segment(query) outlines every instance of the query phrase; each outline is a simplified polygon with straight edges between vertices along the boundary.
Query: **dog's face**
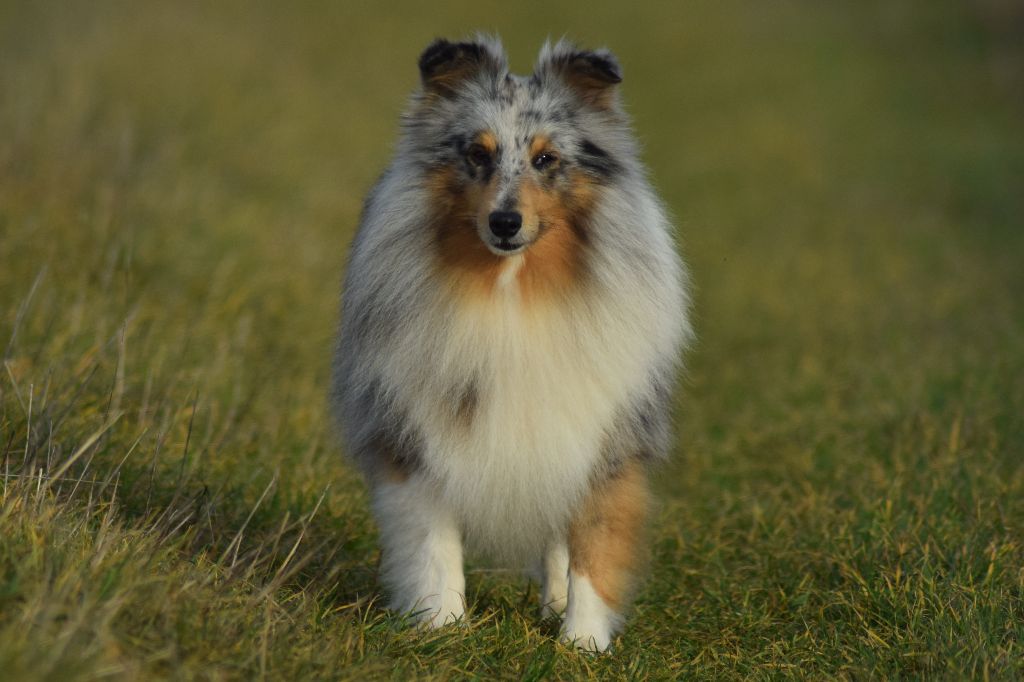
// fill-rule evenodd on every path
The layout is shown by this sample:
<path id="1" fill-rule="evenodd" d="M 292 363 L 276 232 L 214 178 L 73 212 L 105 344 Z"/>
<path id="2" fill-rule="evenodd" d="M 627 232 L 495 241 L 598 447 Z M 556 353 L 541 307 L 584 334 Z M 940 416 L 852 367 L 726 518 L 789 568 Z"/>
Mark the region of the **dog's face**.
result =
<path id="1" fill-rule="evenodd" d="M 622 124 L 614 86 L 622 79 L 615 59 L 607 52 L 583 52 L 564 44 L 544 48 L 533 76 L 521 77 L 509 74 L 500 46 L 486 42 L 452 43 L 440 39 L 428 47 L 419 60 L 423 90 L 404 124 L 415 147 L 414 158 L 425 167 L 442 248 L 474 252 L 466 237 L 477 239 L 476 252 L 483 246 L 491 259 L 519 254 L 545 241 L 552 258 L 567 259 L 587 242 L 586 216 L 602 183 L 611 182 L 623 169 L 602 139 Z"/>

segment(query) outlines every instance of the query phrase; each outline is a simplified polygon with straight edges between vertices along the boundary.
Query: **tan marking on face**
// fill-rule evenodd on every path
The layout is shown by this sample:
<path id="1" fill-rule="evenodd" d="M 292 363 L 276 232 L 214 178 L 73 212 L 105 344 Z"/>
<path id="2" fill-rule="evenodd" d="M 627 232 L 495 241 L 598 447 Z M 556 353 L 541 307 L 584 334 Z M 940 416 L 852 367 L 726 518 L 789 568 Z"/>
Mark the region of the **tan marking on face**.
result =
<path id="1" fill-rule="evenodd" d="M 485 148 L 493 155 L 497 149 L 497 140 L 491 132 L 487 131 L 482 131 L 475 136 L 473 142 Z"/>
<path id="2" fill-rule="evenodd" d="M 529 153 L 531 161 L 538 154 L 544 151 L 551 151 L 550 139 L 544 135 L 536 135 L 531 142 Z"/>
<path id="3" fill-rule="evenodd" d="M 483 187 L 478 183 L 466 183 L 460 179 L 456 170 L 449 167 L 435 172 L 428 180 L 428 190 L 431 196 L 433 215 L 432 220 L 437 255 L 441 267 L 451 279 L 453 285 L 459 289 L 485 294 L 492 289 L 494 280 L 500 272 L 501 258 L 490 252 L 478 235 L 476 227 L 481 207 L 492 203 L 495 190 L 495 182 Z"/>
<path id="4" fill-rule="evenodd" d="M 523 216 L 524 228 L 531 226 L 535 234 L 527 234 L 528 238 L 537 239 L 524 253 L 524 265 L 519 275 L 524 294 L 538 294 L 544 291 L 563 291 L 571 286 L 581 264 L 582 246 L 573 227 L 573 216 L 559 193 L 543 188 L 534 177 L 528 177 L 521 185 L 519 197 L 519 209 Z"/>
<path id="5" fill-rule="evenodd" d="M 641 463 L 634 460 L 593 489 L 570 526 L 569 539 L 570 568 L 573 573 L 587 577 L 600 597 L 611 607 L 618 610 L 625 606 L 631 590 L 633 573 L 642 560 L 643 547 L 640 541 L 649 502 L 646 474 Z"/>

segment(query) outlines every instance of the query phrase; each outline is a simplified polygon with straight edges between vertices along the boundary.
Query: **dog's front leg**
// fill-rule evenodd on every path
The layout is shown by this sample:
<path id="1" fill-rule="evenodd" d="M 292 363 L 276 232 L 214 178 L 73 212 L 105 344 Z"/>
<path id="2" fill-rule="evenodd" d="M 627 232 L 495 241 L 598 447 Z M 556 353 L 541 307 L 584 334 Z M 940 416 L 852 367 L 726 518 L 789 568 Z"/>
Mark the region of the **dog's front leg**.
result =
<path id="1" fill-rule="evenodd" d="M 562 631 L 562 640 L 586 651 L 605 651 L 621 624 L 632 586 L 632 579 L 640 553 L 639 540 L 648 504 L 646 476 L 641 463 L 630 462 L 603 482 L 595 486 L 572 522 L 569 535 L 569 568 L 568 605 Z"/>
<path id="2" fill-rule="evenodd" d="M 420 477 L 414 476 L 400 482 L 389 481 L 378 484 L 374 492 L 374 509 L 380 530 L 382 551 L 381 564 L 381 579 L 390 593 L 390 607 L 399 612 L 412 614 L 418 622 L 434 627 L 454 622 L 463 617 L 465 612 L 465 584 L 461 535 L 453 514 L 445 506 L 432 486 Z"/>
<path id="3" fill-rule="evenodd" d="M 569 555 L 566 541 L 563 539 L 552 542 L 544 552 L 541 569 L 543 585 L 541 596 L 541 603 L 542 615 L 546 617 L 562 615 L 566 608 L 568 592 Z"/>

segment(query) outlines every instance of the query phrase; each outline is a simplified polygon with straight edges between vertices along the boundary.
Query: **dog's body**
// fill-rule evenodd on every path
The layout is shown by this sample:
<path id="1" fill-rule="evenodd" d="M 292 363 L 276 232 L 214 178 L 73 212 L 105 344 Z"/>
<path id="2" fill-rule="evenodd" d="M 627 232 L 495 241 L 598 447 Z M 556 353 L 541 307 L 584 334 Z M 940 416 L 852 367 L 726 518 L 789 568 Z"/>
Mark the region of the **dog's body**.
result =
<path id="1" fill-rule="evenodd" d="M 533 77 L 509 76 L 500 45 L 487 39 L 469 43 L 434 42 L 419 59 L 423 86 L 413 99 L 395 158 L 368 198 L 347 271 L 334 392 L 349 451 L 368 477 L 382 540 L 382 575 L 395 607 L 431 624 L 443 624 L 464 615 L 463 544 L 505 561 L 536 561 L 544 568 L 544 608 L 555 613 L 567 608 L 562 637 L 586 649 L 607 648 L 627 600 L 646 503 L 646 465 L 668 453 L 671 392 L 679 349 L 689 335 L 684 271 L 674 249 L 665 212 L 648 184 L 614 86 L 620 79 L 615 59 L 605 52 L 582 52 L 564 43 L 544 49 Z"/>

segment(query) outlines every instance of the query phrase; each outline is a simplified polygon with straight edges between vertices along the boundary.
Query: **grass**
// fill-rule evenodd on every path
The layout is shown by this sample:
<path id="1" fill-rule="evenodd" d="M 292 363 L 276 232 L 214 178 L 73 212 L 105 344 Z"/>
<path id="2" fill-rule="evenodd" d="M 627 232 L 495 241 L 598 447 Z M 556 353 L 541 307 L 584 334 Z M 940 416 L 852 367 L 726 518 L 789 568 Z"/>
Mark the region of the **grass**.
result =
<path id="1" fill-rule="evenodd" d="M 1024 62 L 1021 15 L 1012 2 L 696 3 L 639 9 L 622 2 L 496 9 L 477 2 L 366 8 L 349 3 L 274 5 L 183 3 L 0 3 L 0 645 L 0 668 L 8 679 L 623 678 L 1021 678 L 1024 674 Z M 387 159 L 418 52 L 434 35 L 459 35 L 478 28 L 500 30 L 521 72 L 546 34 L 613 46 L 626 66 L 625 91 L 655 179 L 674 211 L 696 283 L 697 346 L 688 355 L 674 463 L 660 472 L 650 572 L 628 628 L 609 657 L 579 657 L 552 641 L 558 624 L 537 619 L 534 589 L 520 578 L 471 565 L 468 592 L 475 611 L 471 626 L 424 633 L 409 630 L 379 607 L 374 529 L 361 482 L 339 452 L 324 407 L 339 278 L 363 194 Z"/>

